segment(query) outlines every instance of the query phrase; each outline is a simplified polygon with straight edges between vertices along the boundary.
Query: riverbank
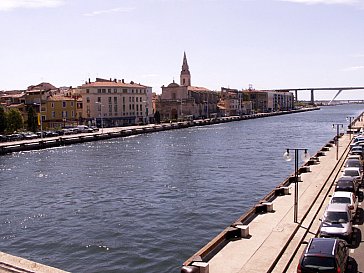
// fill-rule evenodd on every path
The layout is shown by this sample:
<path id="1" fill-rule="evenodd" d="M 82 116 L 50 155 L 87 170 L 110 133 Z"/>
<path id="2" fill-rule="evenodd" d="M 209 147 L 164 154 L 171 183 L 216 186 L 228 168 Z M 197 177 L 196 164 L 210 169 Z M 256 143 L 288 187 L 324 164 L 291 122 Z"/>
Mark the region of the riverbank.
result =
<path id="1" fill-rule="evenodd" d="M 189 121 L 185 121 L 168 123 L 143 125 L 123 127 L 103 128 L 101 131 L 92 133 L 85 133 L 55 137 L 50 137 L 39 139 L 16 141 L 0 143 L 0 155 L 10 154 L 9 153 L 49 148 L 87 142 L 110 139 L 120 137 L 125 137 L 138 134 L 149 133 L 168 130 L 185 128 L 197 126 L 202 126 L 230 122 L 254 119 L 283 115 L 291 114 L 316 110 L 320 110 L 319 106 L 310 108 L 304 108 L 288 111 L 284 111 L 268 113 L 261 113 L 249 115 L 223 117 L 211 119 L 204 119 Z"/>
<path id="2" fill-rule="evenodd" d="M 236 273 L 247 272 L 251 273 L 266 272 L 293 272 L 296 268 L 303 246 L 303 241 L 316 236 L 319 225 L 319 218 L 323 213 L 325 207 L 329 201 L 328 196 L 332 192 L 334 182 L 340 174 L 349 151 L 352 136 L 349 132 L 345 134 L 340 134 L 337 147 L 335 138 L 323 146 L 319 151 L 297 170 L 298 180 L 296 185 L 294 173 L 275 188 L 249 210 L 183 263 L 180 273 Z M 361 113 L 352 123 L 353 127 L 360 129 L 364 126 Z M 297 190 L 297 200 L 293 200 L 293 192 Z M 293 205 L 296 201 L 299 205 L 296 212 Z M 298 221 L 292 221 L 294 214 L 298 215 Z M 353 245 L 358 246 L 356 240 Z"/>

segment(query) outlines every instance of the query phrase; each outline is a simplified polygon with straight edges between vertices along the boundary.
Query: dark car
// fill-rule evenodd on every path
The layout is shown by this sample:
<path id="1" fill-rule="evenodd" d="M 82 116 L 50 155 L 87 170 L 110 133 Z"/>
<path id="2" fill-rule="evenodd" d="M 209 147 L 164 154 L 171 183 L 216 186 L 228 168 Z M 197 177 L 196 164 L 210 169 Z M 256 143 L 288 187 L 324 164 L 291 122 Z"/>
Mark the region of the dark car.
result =
<path id="1" fill-rule="evenodd" d="M 346 243 L 344 240 L 332 238 L 312 238 L 309 242 L 304 251 L 300 259 L 297 269 L 297 273 L 317 273 L 321 272 L 330 273 L 345 272 L 348 264 L 349 251 Z"/>
<path id="2" fill-rule="evenodd" d="M 338 180 L 336 183 L 335 187 L 335 191 L 342 191 L 351 192 L 356 195 L 358 194 L 359 187 L 358 189 L 357 183 L 356 183 L 352 180 Z"/>
<path id="3" fill-rule="evenodd" d="M 7 137 L 4 135 L 0 135 L 0 142 L 6 142 L 7 141 Z"/>

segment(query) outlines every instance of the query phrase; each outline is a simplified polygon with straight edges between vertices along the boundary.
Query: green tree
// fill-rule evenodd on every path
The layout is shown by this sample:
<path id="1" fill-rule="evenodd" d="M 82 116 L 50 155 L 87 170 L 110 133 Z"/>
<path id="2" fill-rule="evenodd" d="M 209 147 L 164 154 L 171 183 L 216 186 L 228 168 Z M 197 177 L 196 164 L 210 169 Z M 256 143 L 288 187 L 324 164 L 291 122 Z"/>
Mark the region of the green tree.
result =
<path id="1" fill-rule="evenodd" d="M 27 128 L 29 131 L 36 132 L 38 125 L 37 115 L 33 107 L 31 105 L 28 109 L 28 113 Z"/>
<path id="2" fill-rule="evenodd" d="M 0 133 L 4 133 L 5 131 L 7 126 L 6 125 L 6 116 L 5 111 L 3 107 L 0 107 Z"/>
<path id="3" fill-rule="evenodd" d="M 23 128 L 23 118 L 21 112 L 17 109 L 10 109 L 7 114 L 7 130 L 8 132 L 12 132 L 16 131 L 21 128 Z"/>

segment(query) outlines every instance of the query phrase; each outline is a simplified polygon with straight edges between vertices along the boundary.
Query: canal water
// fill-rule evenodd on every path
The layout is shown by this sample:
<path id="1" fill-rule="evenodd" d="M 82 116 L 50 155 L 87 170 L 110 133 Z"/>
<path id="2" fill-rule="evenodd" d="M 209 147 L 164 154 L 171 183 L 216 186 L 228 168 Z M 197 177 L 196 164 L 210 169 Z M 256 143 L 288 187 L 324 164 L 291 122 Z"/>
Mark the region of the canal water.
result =
<path id="1" fill-rule="evenodd" d="M 72 272 L 170 273 L 179 271 L 182 263 L 241 215 L 293 172 L 293 162 L 286 163 L 282 156 L 286 148 L 307 148 L 312 156 L 337 134 L 332 128 L 332 123 L 348 124 L 346 117 L 359 115 L 364 109 L 364 105 L 342 105 L 331 107 L 324 107 L 319 111 L 302 113 L 161 132 L 50 149 L 12 154 L 0 157 L 0 250 Z"/>

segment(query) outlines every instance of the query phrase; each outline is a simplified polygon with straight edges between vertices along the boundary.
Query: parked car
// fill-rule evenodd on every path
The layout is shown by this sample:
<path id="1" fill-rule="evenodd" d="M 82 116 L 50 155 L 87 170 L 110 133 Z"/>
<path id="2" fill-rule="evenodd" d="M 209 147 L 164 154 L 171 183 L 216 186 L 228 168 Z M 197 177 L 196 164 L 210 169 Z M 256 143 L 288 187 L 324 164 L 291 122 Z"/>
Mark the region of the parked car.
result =
<path id="1" fill-rule="evenodd" d="M 346 179 L 343 177 L 341 177 L 336 183 L 334 191 L 339 191 L 352 192 L 352 193 L 357 195 L 358 193 L 359 188 L 357 187 L 357 183 L 354 182 L 354 178 L 347 177 L 350 179 Z M 345 179 L 342 179 L 343 178 Z"/>
<path id="2" fill-rule="evenodd" d="M 59 136 L 59 134 L 55 131 L 46 131 L 45 134 L 46 137 L 52 137 Z"/>
<path id="3" fill-rule="evenodd" d="M 92 129 L 85 125 L 77 125 L 79 126 L 75 127 L 75 130 L 77 130 L 77 133 L 88 133 L 93 132 L 93 129 Z"/>
<path id="4" fill-rule="evenodd" d="M 7 137 L 4 135 L 0 135 L 0 142 L 6 142 L 7 141 Z"/>
<path id="5" fill-rule="evenodd" d="M 23 139 L 33 139 L 38 138 L 38 135 L 34 133 L 30 132 L 24 132 L 26 133 L 22 133 Z"/>
<path id="6" fill-rule="evenodd" d="M 309 242 L 302 254 L 297 268 L 297 273 L 310 273 L 314 272 L 317 273 L 323 272 L 328 273 L 337 273 L 339 272 L 344 273 L 348 265 L 349 251 L 348 247 L 345 241 L 339 239 L 327 238 L 312 238 Z"/>
<path id="7" fill-rule="evenodd" d="M 347 168 L 348 167 L 358 167 L 363 173 L 363 164 L 361 160 L 357 159 L 348 159 L 345 163 L 345 165 L 343 165 Z"/>
<path id="8" fill-rule="evenodd" d="M 350 154 L 353 155 L 359 155 L 363 157 L 364 151 L 362 147 L 360 146 L 355 146 L 350 150 Z"/>
<path id="9" fill-rule="evenodd" d="M 351 213 L 349 209 L 347 204 L 340 204 L 330 203 L 327 207 L 324 214 L 321 225 L 320 224 L 319 236 L 322 237 L 341 238 L 349 242 L 351 241 L 353 229 L 352 231 L 352 220 Z"/>
<path id="10" fill-rule="evenodd" d="M 364 139 L 361 139 L 355 142 L 354 141 L 350 144 L 350 148 L 352 148 L 356 146 L 359 146 L 364 143 Z"/>
<path id="11" fill-rule="evenodd" d="M 349 167 L 344 169 L 342 177 L 347 176 L 356 178 L 355 179 L 355 181 L 357 184 L 359 188 L 362 182 L 363 177 L 363 173 L 361 172 L 359 168 L 355 167 Z"/>
<path id="12" fill-rule="evenodd" d="M 12 134 L 5 136 L 7 137 L 7 141 L 17 141 L 25 139 L 23 137 L 23 135 L 15 133 L 16 134 Z"/>
<path id="13" fill-rule="evenodd" d="M 347 158 L 350 159 L 355 159 L 360 160 L 363 158 L 359 155 L 353 155 L 349 154 Z"/>
<path id="14" fill-rule="evenodd" d="M 335 204 L 347 204 L 353 218 L 355 216 L 358 205 L 358 201 L 355 194 L 351 192 L 337 191 L 335 191 L 330 200 L 330 203 Z"/>
<path id="15" fill-rule="evenodd" d="M 95 132 L 99 131 L 99 128 L 95 126 L 91 126 L 90 128 Z"/>

